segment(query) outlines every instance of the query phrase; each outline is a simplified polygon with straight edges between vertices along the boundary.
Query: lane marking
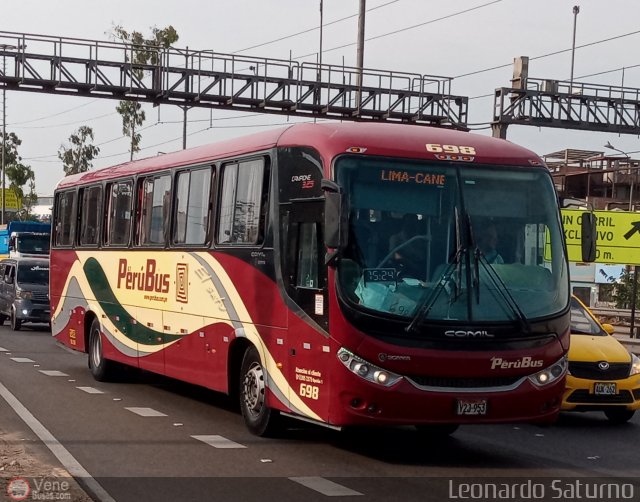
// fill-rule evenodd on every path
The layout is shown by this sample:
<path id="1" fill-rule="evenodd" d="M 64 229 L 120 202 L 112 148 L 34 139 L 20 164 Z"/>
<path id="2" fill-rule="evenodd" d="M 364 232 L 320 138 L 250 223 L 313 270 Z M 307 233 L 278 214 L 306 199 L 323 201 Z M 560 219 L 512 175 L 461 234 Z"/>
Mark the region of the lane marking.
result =
<path id="1" fill-rule="evenodd" d="M 321 477 L 310 476 L 308 477 L 290 477 L 289 479 L 304 486 L 327 496 L 361 496 L 363 494 L 329 480 Z"/>
<path id="2" fill-rule="evenodd" d="M 16 413 L 54 455 L 61 463 L 66 470 L 76 479 L 80 478 L 81 484 L 85 486 L 95 497 L 102 502 L 117 502 L 108 493 L 71 454 L 29 411 L 1 382 L 0 385 L 0 394 Z"/>
<path id="3" fill-rule="evenodd" d="M 11 360 L 18 363 L 34 363 L 35 361 L 31 359 L 23 357 L 12 357 Z"/>
<path id="4" fill-rule="evenodd" d="M 0 352 L 8 352 L 8 350 L 2 347 L 0 347 Z"/>
<path id="5" fill-rule="evenodd" d="M 230 440 L 222 436 L 218 435 L 192 435 L 191 437 L 195 439 L 203 442 L 215 448 L 223 449 L 246 448 L 248 447 Z"/>
<path id="6" fill-rule="evenodd" d="M 69 376 L 69 375 L 60 371 L 56 370 L 40 370 L 38 371 L 48 376 L 53 376 L 58 377 Z"/>
<path id="7" fill-rule="evenodd" d="M 125 409 L 140 416 L 147 417 L 158 417 L 167 416 L 167 415 L 151 408 L 139 407 L 126 407 Z"/>
<path id="8" fill-rule="evenodd" d="M 76 388 L 85 392 L 89 394 L 104 394 L 104 392 L 98 389 L 92 387 L 78 386 Z"/>

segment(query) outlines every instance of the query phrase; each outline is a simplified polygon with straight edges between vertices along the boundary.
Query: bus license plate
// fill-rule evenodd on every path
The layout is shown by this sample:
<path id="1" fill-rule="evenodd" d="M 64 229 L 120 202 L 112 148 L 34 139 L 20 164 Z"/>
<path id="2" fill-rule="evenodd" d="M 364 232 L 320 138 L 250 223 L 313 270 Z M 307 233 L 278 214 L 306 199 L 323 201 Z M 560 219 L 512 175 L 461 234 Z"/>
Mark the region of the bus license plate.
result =
<path id="1" fill-rule="evenodd" d="M 616 383 L 596 382 L 594 386 L 594 395 L 617 395 L 617 387 Z"/>
<path id="2" fill-rule="evenodd" d="M 457 400 L 456 413 L 458 415 L 487 415 L 487 399 L 481 399 L 479 400 Z"/>

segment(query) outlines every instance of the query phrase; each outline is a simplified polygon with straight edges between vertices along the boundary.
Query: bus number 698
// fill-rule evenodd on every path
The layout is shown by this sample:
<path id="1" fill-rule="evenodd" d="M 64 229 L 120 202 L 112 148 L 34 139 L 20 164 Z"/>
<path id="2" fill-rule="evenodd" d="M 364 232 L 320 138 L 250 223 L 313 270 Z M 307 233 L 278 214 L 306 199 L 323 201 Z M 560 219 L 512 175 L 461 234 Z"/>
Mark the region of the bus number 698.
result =
<path id="1" fill-rule="evenodd" d="M 314 400 L 318 400 L 319 396 L 319 387 L 303 383 L 301 383 L 299 392 L 300 396 L 309 398 Z"/>

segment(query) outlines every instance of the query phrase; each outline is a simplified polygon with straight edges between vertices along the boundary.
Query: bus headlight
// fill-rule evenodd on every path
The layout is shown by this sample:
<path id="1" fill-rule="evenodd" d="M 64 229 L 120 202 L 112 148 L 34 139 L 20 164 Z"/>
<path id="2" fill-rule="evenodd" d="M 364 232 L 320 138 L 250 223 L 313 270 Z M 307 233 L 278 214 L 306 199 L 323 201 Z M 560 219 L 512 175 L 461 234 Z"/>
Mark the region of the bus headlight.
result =
<path id="1" fill-rule="evenodd" d="M 538 387 L 542 387 L 550 384 L 563 377 L 567 371 L 567 359 L 566 356 L 547 368 L 536 373 L 528 377 L 531 382 Z"/>
<path id="2" fill-rule="evenodd" d="M 364 360 L 342 347 L 337 354 L 338 359 L 352 372 L 362 378 L 370 382 L 387 387 L 390 387 L 396 383 L 402 378 L 401 376 L 372 364 Z"/>
<path id="3" fill-rule="evenodd" d="M 22 299 L 31 299 L 32 297 L 32 293 L 31 291 L 21 290 L 16 290 L 16 297 Z"/>
<path id="4" fill-rule="evenodd" d="M 635 375 L 640 373 L 640 358 L 634 354 L 631 354 L 631 365 L 630 376 Z"/>

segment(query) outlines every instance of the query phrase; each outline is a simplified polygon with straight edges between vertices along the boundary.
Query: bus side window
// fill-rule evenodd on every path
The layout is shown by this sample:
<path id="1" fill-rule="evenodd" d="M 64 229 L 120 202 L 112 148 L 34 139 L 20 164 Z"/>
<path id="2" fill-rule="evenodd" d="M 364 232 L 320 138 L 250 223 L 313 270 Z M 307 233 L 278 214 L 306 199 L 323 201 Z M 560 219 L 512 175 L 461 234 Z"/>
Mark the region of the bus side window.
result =
<path id="1" fill-rule="evenodd" d="M 161 245 L 165 243 L 165 231 L 168 230 L 168 225 L 171 203 L 171 179 L 168 174 L 144 179 L 140 187 L 140 210 L 138 214 L 138 226 L 137 245 Z"/>
<path id="2" fill-rule="evenodd" d="M 81 204 L 79 209 L 80 215 L 80 221 L 79 244 L 82 246 L 94 246 L 98 244 L 99 226 L 99 211 L 102 200 L 102 188 L 98 186 L 82 189 L 80 198 Z"/>
<path id="3" fill-rule="evenodd" d="M 230 163 L 223 166 L 222 171 L 222 182 L 216 239 L 218 244 L 260 244 L 264 237 L 265 215 L 267 200 L 266 194 L 268 189 L 268 171 L 264 157 L 236 163 Z"/>
<path id="4" fill-rule="evenodd" d="M 211 182 L 211 168 L 179 172 L 176 179 L 176 201 L 173 218 L 174 226 L 172 240 L 174 244 L 199 245 L 206 243 L 209 224 L 209 201 Z"/>
<path id="5" fill-rule="evenodd" d="M 132 183 L 128 181 L 112 183 L 107 189 L 107 197 L 105 214 L 107 219 L 105 226 L 104 241 L 105 245 L 114 246 L 128 246 L 130 237 L 131 220 L 132 210 Z"/>
<path id="6" fill-rule="evenodd" d="M 75 196 L 75 191 L 60 192 L 56 196 L 56 210 L 55 212 L 56 218 L 54 222 L 54 243 L 58 246 L 71 246 L 73 242 L 73 215 Z"/>

